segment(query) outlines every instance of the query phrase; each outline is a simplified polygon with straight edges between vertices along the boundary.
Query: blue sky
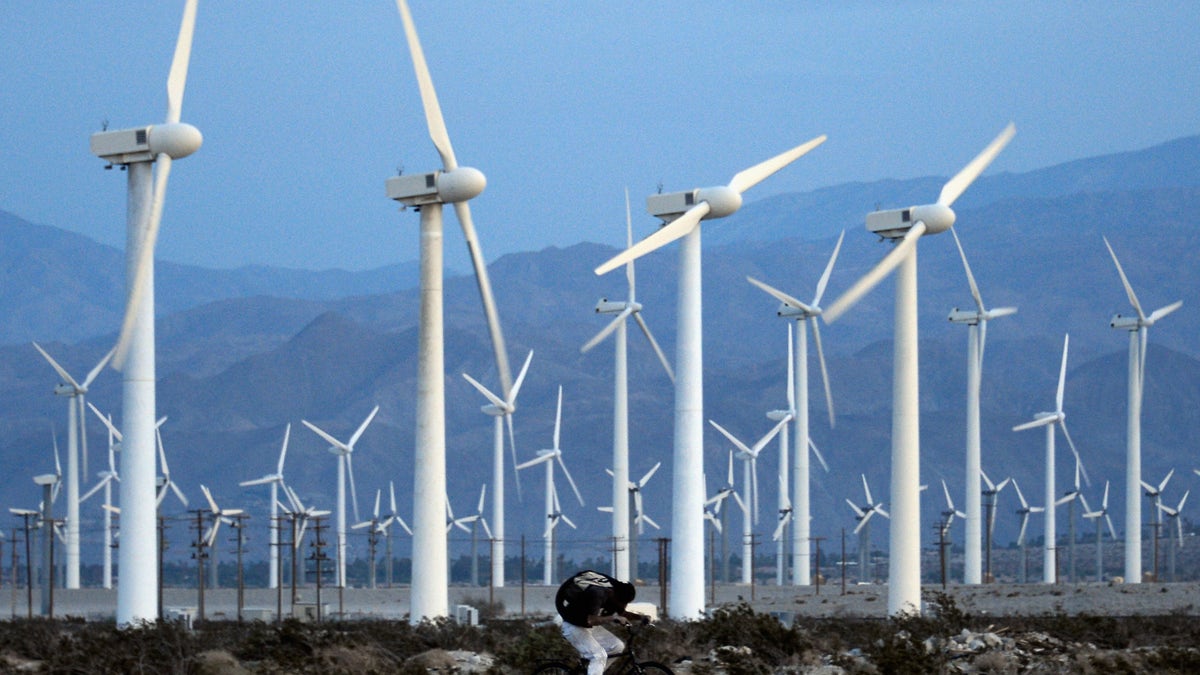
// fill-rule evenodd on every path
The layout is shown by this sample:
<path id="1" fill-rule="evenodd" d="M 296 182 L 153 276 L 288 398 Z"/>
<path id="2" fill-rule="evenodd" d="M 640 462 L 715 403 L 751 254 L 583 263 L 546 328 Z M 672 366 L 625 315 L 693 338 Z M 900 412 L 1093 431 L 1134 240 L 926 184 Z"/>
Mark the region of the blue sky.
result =
<path id="1" fill-rule="evenodd" d="M 736 171 L 824 132 L 828 143 L 748 193 L 747 200 L 852 181 L 951 174 L 1012 119 L 1019 134 L 991 170 L 1024 171 L 1087 156 L 1137 149 L 1200 132 L 1200 2 L 927 2 L 497 2 L 412 0 L 412 8 L 460 163 L 484 170 L 490 186 L 472 205 L 487 257 L 587 240 L 618 244 L 623 238 L 623 188 L 628 185 L 635 201 L 635 236 L 648 235 L 656 222 L 641 211 L 642 198 L 661 182 L 668 191 L 723 183 Z M 158 257 L 212 267 L 267 264 L 293 267 L 363 269 L 416 258 L 417 218 L 385 199 L 382 183 L 399 165 L 414 173 L 440 167 L 424 121 L 395 3 L 201 0 L 183 118 L 203 130 L 205 147 L 173 168 Z M 88 137 L 107 118 L 112 129 L 156 122 L 165 116 L 165 83 L 183 2 L 38 2 L 9 3 L 0 26 L 0 210 L 124 246 L 125 178 L 88 153 Z M 447 219 L 447 265 L 466 270 L 469 266 L 453 217 Z"/>

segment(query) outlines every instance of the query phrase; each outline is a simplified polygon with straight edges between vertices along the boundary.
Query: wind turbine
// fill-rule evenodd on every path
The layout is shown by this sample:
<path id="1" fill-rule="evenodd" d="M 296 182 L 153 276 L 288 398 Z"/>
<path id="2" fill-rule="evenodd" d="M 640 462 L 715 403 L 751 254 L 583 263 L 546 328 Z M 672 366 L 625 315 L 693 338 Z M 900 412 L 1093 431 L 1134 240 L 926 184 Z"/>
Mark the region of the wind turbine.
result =
<path id="1" fill-rule="evenodd" d="M 101 482 L 81 498 L 81 502 L 91 496 L 93 492 L 102 485 L 104 489 L 104 502 L 103 511 L 104 525 L 103 588 L 112 589 L 112 551 L 114 539 L 112 489 L 112 480 L 120 481 L 119 475 L 116 469 L 115 454 L 121 439 L 121 434 L 112 423 L 111 416 L 102 415 L 98 409 L 92 403 L 88 402 L 88 406 L 106 427 L 108 434 L 108 448 L 109 468 L 107 472 L 101 472 Z"/>
<path id="2" fill-rule="evenodd" d="M 212 548 L 215 542 L 219 527 L 222 522 L 232 524 L 232 517 L 243 513 L 243 509 L 223 509 L 218 506 L 213 497 L 209 489 L 202 483 L 200 487 L 209 505 L 212 514 L 213 524 L 207 533 L 204 538 L 207 547 Z"/>
<path id="3" fill-rule="evenodd" d="M 632 517 L 633 529 L 629 538 L 630 579 L 637 579 L 638 565 L 637 547 L 638 535 L 644 534 L 644 525 L 649 524 L 657 530 L 661 529 L 657 523 L 644 512 L 642 492 L 650 479 L 661 466 L 661 462 L 657 462 L 637 481 L 627 481 L 625 485 L 626 493 L 620 498 L 624 500 L 632 499 L 633 505 Z M 599 506 L 598 510 L 606 512 L 614 511 L 613 507 Z M 606 469 L 607 473 L 615 478 L 614 472 L 610 469 Z"/>
<path id="4" fill-rule="evenodd" d="M 986 526 L 985 561 L 985 577 L 989 583 L 994 581 L 991 571 L 991 557 L 997 501 L 999 493 L 1012 481 L 1012 477 L 1006 478 L 999 483 L 994 483 L 981 468 L 980 476 L 986 487 L 981 494 L 985 499 L 984 503 Z"/>
<path id="5" fill-rule="evenodd" d="M 477 525 L 481 525 L 489 542 L 494 540 L 492 532 L 484 515 L 486 500 L 487 483 L 483 483 L 481 489 L 474 520 L 471 523 L 471 585 L 479 586 L 477 534 Z M 402 520 L 402 525 L 407 529 Z"/>
<path id="6" fill-rule="evenodd" d="M 1087 502 L 1086 497 L 1081 496 L 1085 511 L 1082 515 L 1083 519 L 1096 519 L 1096 557 L 1097 583 L 1103 582 L 1103 560 L 1102 541 L 1103 523 L 1107 525 L 1111 538 L 1116 541 L 1117 536 L 1111 520 L 1108 514 L 1109 481 L 1106 481 L 1100 509 L 1096 510 L 1091 509 Z"/>
<path id="7" fill-rule="evenodd" d="M 752 446 L 747 445 L 713 420 L 708 422 L 738 449 L 736 457 L 744 462 L 744 484 L 749 492 L 746 499 L 747 505 L 751 510 L 754 524 L 757 524 L 759 508 L 756 465 L 759 454 L 790 420 L 790 416 L 785 416 L 766 434 L 762 437 Z"/>
<path id="8" fill-rule="evenodd" d="M 1079 456 L 1065 424 L 1065 413 L 1063 409 L 1063 401 L 1069 341 L 1069 335 L 1065 335 L 1059 379 L 1055 401 L 1056 407 L 1054 412 L 1036 412 L 1033 420 L 1013 427 L 1013 431 L 1021 431 L 1038 427 L 1046 428 L 1045 481 L 1045 523 L 1043 581 L 1051 584 L 1056 582 L 1056 531 L 1055 454 L 1055 426 L 1061 428 L 1078 462 Z M 1083 477 L 1087 480 L 1085 471 Z"/>
<path id="9" fill-rule="evenodd" d="M 331 445 L 330 452 L 338 457 L 338 486 L 337 493 L 338 505 L 336 517 L 337 521 L 337 578 L 339 587 L 344 587 L 346 582 L 347 553 L 346 534 L 347 534 L 345 488 L 347 473 L 349 478 L 354 516 L 355 520 L 359 519 L 355 486 L 352 467 L 352 458 L 355 445 L 380 409 L 377 404 L 349 439 L 343 443 L 306 420 L 302 420 L 303 424 Z"/>
<path id="10" fill-rule="evenodd" d="M 1017 493 L 1021 506 L 1016 512 L 1021 518 L 1021 524 L 1017 540 L 1017 544 L 1020 550 L 1021 560 L 1020 571 L 1021 569 L 1020 582 L 1025 583 L 1027 579 L 1025 543 L 1025 536 L 1030 515 L 1034 513 L 1040 513 L 1045 511 L 1045 507 L 1034 507 L 1030 506 L 1023 495 L 1015 478 L 1012 483 Z"/>
<path id="11" fill-rule="evenodd" d="M 650 196 L 647 200 L 648 211 L 666 223 L 662 228 L 596 268 L 596 274 L 603 274 L 677 240 L 681 240 L 678 290 L 674 433 L 672 509 L 672 542 L 677 551 L 697 552 L 693 555 L 676 555 L 671 557 L 669 606 L 680 617 L 698 618 L 704 610 L 703 471 L 703 364 L 702 351 L 700 221 L 729 216 L 740 208 L 744 192 L 824 142 L 823 135 L 735 175 L 728 185 Z"/>
<path id="12" fill-rule="evenodd" d="M 430 135 L 443 163 L 442 171 L 388 178 L 386 187 L 388 197 L 420 210 L 420 303 L 418 331 L 418 360 L 414 478 L 414 551 L 421 552 L 413 558 L 410 622 L 448 616 L 448 541 L 441 527 L 441 502 L 446 492 L 443 302 L 443 204 L 453 204 L 469 250 L 489 330 L 503 396 L 506 400 L 513 387 L 506 348 L 481 247 L 476 236 L 468 200 L 483 192 L 487 180 L 479 170 L 458 165 L 411 13 L 405 0 L 397 0 Z M 493 577 L 503 582 L 502 566 L 500 574 Z M 494 491 L 503 492 L 499 482 Z"/>
<path id="13" fill-rule="evenodd" d="M 975 306 L 974 310 L 953 309 L 948 318 L 952 323 L 968 325 L 966 425 L 966 502 L 964 554 L 964 584 L 980 584 L 982 580 L 981 542 L 982 538 L 981 499 L 981 462 L 980 397 L 981 377 L 988 322 L 992 319 L 1010 315 L 1018 312 L 1016 307 L 986 308 L 956 231 L 951 227 L 951 232 L 960 255 Z"/>
<path id="14" fill-rule="evenodd" d="M 604 328 L 581 347 L 581 353 L 587 353 L 610 334 L 614 334 L 614 389 L 612 494 L 613 504 L 612 528 L 614 553 L 614 575 L 620 579 L 629 579 L 629 507 L 625 485 L 629 482 L 628 459 L 629 442 L 628 411 L 627 320 L 632 316 L 651 345 L 670 379 L 674 381 L 674 373 L 666 357 L 641 314 L 642 306 L 636 299 L 636 290 L 634 264 L 632 260 L 625 264 L 628 289 L 628 300 L 621 302 L 602 298 L 595 307 L 596 314 L 617 314 Z M 626 189 L 627 247 L 632 247 L 632 230 L 628 191 Z"/>
<path id="15" fill-rule="evenodd" d="M 516 380 L 503 396 L 499 396 L 465 373 L 461 374 L 467 381 L 488 399 L 489 403 L 480 409 L 493 418 L 494 435 L 493 456 L 493 483 L 492 554 L 491 559 L 493 585 L 500 587 L 504 586 L 505 538 L 505 520 L 504 509 L 505 503 L 504 448 L 504 430 L 507 425 L 513 465 L 517 464 L 512 414 L 516 411 L 516 401 L 534 352 L 530 350 Z M 514 467 L 514 479 L 520 499 L 520 479 Z"/>
<path id="16" fill-rule="evenodd" d="M 1155 536 L 1153 541 L 1154 545 L 1153 561 L 1154 565 L 1153 571 L 1157 582 L 1158 568 L 1158 540 L 1162 525 L 1162 503 L 1161 496 L 1167 484 L 1173 475 L 1175 469 L 1170 469 L 1160 484 L 1152 485 L 1143 481 L 1139 481 L 1144 493 L 1153 503 L 1154 521 Z"/>
<path id="17" fill-rule="evenodd" d="M 795 426 L 793 457 L 791 465 L 795 530 L 792 543 L 794 565 L 792 585 L 807 585 L 811 584 L 810 567 L 810 478 L 808 448 L 812 443 L 809 428 L 809 400 L 807 326 L 812 327 L 824 388 L 831 429 L 835 422 L 833 402 L 817 319 L 823 313 L 820 304 L 844 237 L 844 230 L 840 235 L 823 273 L 818 282 L 812 301 L 805 303 L 754 278 L 747 277 L 748 281 L 781 302 L 776 315 L 795 322 L 795 330 L 788 333 L 794 341 L 795 359 L 791 358 L 791 346 L 789 352 L 788 400 Z"/>
<path id="18" fill-rule="evenodd" d="M 318 509 L 312 506 L 305 506 L 294 490 L 284 484 L 283 489 L 288 498 L 291 507 L 290 511 L 294 517 L 299 518 L 300 522 L 300 528 L 293 540 L 293 548 L 298 549 L 304 537 L 304 532 L 310 521 L 330 515 L 330 511 Z"/>
<path id="19" fill-rule="evenodd" d="M 859 538 L 859 569 L 862 576 L 861 580 L 871 582 L 873 575 L 870 569 L 870 552 L 871 544 L 869 520 L 877 513 L 885 518 L 890 518 L 890 514 L 883 508 L 883 502 L 874 502 L 865 474 L 861 474 L 865 499 L 863 506 L 857 505 L 847 498 L 846 502 L 854 512 L 858 521 L 853 531 Z"/>
<path id="20" fill-rule="evenodd" d="M 126 309 L 112 363 L 123 373 L 123 429 L 125 437 L 121 461 L 122 544 L 119 551 L 119 566 L 122 578 L 137 581 L 118 585 L 116 623 L 120 626 L 158 619 L 156 510 L 154 504 L 155 341 L 154 336 L 154 250 L 161 220 L 172 161 L 192 154 L 202 145 L 202 135 L 195 127 L 180 120 L 195 23 L 197 0 L 187 0 L 167 82 L 167 111 L 165 123 L 93 134 L 90 140 L 91 151 L 111 165 L 122 165 L 128 169 L 128 198 L 126 260 Z M 153 175 L 153 165 L 158 164 L 157 175 Z"/>
<path id="21" fill-rule="evenodd" d="M 1190 490 L 1185 492 L 1183 496 L 1175 507 L 1157 504 L 1158 510 L 1166 514 L 1169 519 L 1174 522 L 1178 537 L 1178 548 L 1182 548 L 1184 544 L 1183 531 L 1183 526 L 1179 516 L 1190 494 Z M 1172 583 L 1176 581 L 1176 548 L 1173 544 L 1168 546 L 1169 556 L 1168 562 L 1169 572 L 1169 579 Z M 1168 523 L 1168 531 L 1172 529 Z"/>
<path id="22" fill-rule="evenodd" d="M 1076 458 L 1073 487 L 1055 502 L 1056 507 L 1066 505 L 1068 509 L 1068 578 L 1071 583 L 1077 582 L 1075 547 L 1076 541 L 1074 513 L 1076 501 L 1082 496 L 1080 485 L 1081 462 Z"/>
<path id="23" fill-rule="evenodd" d="M 162 474 L 159 488 L 155 498 L 156 514 L 169 491 L 173 492 L 184 507 L 188 507 L 188 500 L 179 487 L 171 478 L 169 466 L 167 462 L 160 429 L 161 425 L 167 420 L 165 416 L 156 423 L 155 434 Z"/>
<path id="24" fill-rule="evenodd" d="M 1011 122 L 986 148 L 944 185 L 936 203 L 867 214 L 866 225 L 869 231 L 898 244 L 823 313 L 826 321 L 833 322 L 897 268 L 895 304 L 891 499 L 895 517 L 891 519 L 890 541 L 888 614 L 894 616 L 909 612 L 920 612 L 920 529 L 919 474 L 920 458 L 917 313 L 917 242 L 924 234 L 936 234 L 952 227 L 956 217 L 951 205 L 987 167 L 1007 144 L 1016 131 Z"/>
<path id="25" fill-rule="evenodd" d="M 283 470 L 290 437 L 290 422 L 285 426 L 285 433 L 275 472 L 263 476 L 257 479 L 244 481 L 238 484 L 243 487 L 262 485 L 269 485 L 271 509 L 270 517 L 271 539 L 271 554 L 269 558 L 269 588 L 275 588 L 278 580 L 278 570 L 281 541 L 278 512 L 278 489 L 283 483 Z"/>
<path id="26" fill-rule="evenodd" d="M 553 577 L 552 573 L 554 556 L 554 547 L 553 532 L 559 521 L 564 519 L 574 529 L 575 525 L 563 515 L 559 503 L 554 478 L 554 463 L 558 463 L 581 505 L 584 503 L 575 483 L 563 461 L 560 440 L 562 404 L 562 389 L 561 384 L 558 389 L 558 395 L 552 448 L 538 451 L 536 458 L 516 465 L 515 469 L 520 470 L 540 464 L 545 464 L 546 488 L 545 500 L 546 516 L 548 524 L 544 534 L 545 546 L 544 582 L 547 586 L 551 585 Z"/>
<path id="27" fill-rule="evenodd" d="M 388 516 L 381 525 L 386 536 L 386 556 L 388 563 L 386 578 L 387 585 L 391 589 L 393 581 L 392 577 L 394 564 L 391 525 L 398 522 L 403 529 L 411 536 L 413 534 L 411 529 L 398 513 L 394 487 L 394 481 L 389 481 L 390 510 Z M 491 536 L 489 531 L 489 539 Z"/>
<path id="28" fill-rule="evenodd" d="M 966 514 L 955 507 L 946 483 L 944 479 L 941 481 L 947 506 L 947 510 L 942 512 L 943 517 L 942 528 L 945 533 L 948 533 L 953 521 L 955 517 L 965 520 Z"/>
<path id="29" fill-rule="evenodd" d="M 1113 260 L 1131 305 L 1136 313 L 1136 317 L 1123 317 L 1119 314 L 1115 315 L 1110 322 L 1110 327 L 1129 331 L 1128 387 L 1127 400 L 1126 510 L 1125 551 L 1125 578 L 1128 583 L 1140 583 L 1142 579 L 1141 505 L 1139 491 L 1141 480 L 1141 413 L 1145 372 L 1145 363 L 1149 328 L 1182 305 L 1181 300 L 1155 310 L 1148 316 L 1144 312 L 1140 303 L 1114 251 L 1105 237 L 1105 244 Z"/>
<path id="30" fill-rule="evenodd" d="M 55 395 L 68 397 L 68 448 L 66 482 L 67 500 L 65 557 L 65 589 L 76 589 L 80 588 L 80 518 L 79 514 L 80 494 L 80 473 L 87 474 L 88 468 L 85 398 L 89 386 L 108 363 L 113 354 L 111 349 L 88 374 L 82 383 L 78 382 L 37 343 L 32 344 L 54 369 L 62 381 L 55 389 Z M 82 469 L 80 463 L 80 449 L 82 445 Z"/>

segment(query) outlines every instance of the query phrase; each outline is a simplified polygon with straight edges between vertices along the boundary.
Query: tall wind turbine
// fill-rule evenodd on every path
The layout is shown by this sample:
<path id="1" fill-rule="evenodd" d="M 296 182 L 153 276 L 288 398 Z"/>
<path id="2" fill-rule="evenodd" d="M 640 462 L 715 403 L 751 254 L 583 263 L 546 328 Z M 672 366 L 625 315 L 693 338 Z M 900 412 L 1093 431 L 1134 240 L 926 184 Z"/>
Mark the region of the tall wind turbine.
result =
<path id="1" fill-rule="evenodd" d="M 444 168 L 430 173 L 393 177 L 387 180 L 387 197 L 420 209 L 420 294 L 413 511 L 414 548 L 413 581 L 410 597 L 410 621 L 418 624 L 421 620 L 449 616 L 447 535 L 443 527 L 443 501 L 446 495 L 443 306 L 443 205 L 449 203 L 454 206 L 471 258 L 489 329 L 502 391 L 505 399 L 513 387 L 504 340 L 486 268 L 486 262 L 476 236 L 468 200 L 483 192 L 487 180 L 479 170 L 458 165 L 411 14 L 405 0 L 397 0 L 430 134 Z"/>
<path id="2" fill-rule="evenodd" d="M 641 314 L 642 305 L 637 302 L 634 265 L 632 260 L 625 264 L 629 298 L 623 302 L 602 298 L 594 308 L 597 314 L 616 314 L 615 318 L 581 348 L 581 353 L 587 353 L 610 334 L 614 334 L 614 387 L 612 495 L 613 502 L 612 527 L 614 558 L 614 575 L 620 579 L 630 579 L 629 535 L 629 506 L 625 484 L 629 483 L 628 458 L 629 447 L 628 408 L 627 319 L 632 316 L 651 345 L 671 380 L 674 381 L 674 374 L 666 357 Z M 626 189 L 627 247 L 632 247 L 632 230 L 628 191 Z"/>
<path id="3" fill-rule="evenodd" d="M 65 589 L 76 589 L 80 588 L 80 518 L 79 514 L 80 494 L 80 473 L 87 474 L 87 446 L 85 396 L 92 382 L 108 363 L 114 352 L 110 350 L 88 374 L 82 383 L 78 382 L 35 341 L 33 345 L 63 380 L 55 389 L 55 395 L 68 397 L 68 450 L 66 480 L 67 501 L 65 561 L 66 570 Z M 82 468 L 80 464 L 80 448 L 82 444 Z"/>
<path id="4" fill-rule="evenodd" d="M 504 432 L 506 425 L 514 467 L 517 463 L 512 416 L 516 409 L 516 401 L 534 352 L 530 350 L 516 380 L 503 396 L 493 392 L 465 373 L 461 373 L 467 381 L 488 399 L 489 403 L 480 409 L 493 418 L 494 435 L 493 456 L 493 485 L 492 552 L 491 559 L 493 584 L 498 587 L 504 587 L 505 539 L 505 524 Z M 514 479 L 520 499 L 520 487 L 519 476 L 514 468 Z"/>
<path id="5" fill-rule="evenodd" d="M 729 216 L 740 208 L 744 192 L 824 142 L 823 135 L 735 175 L 728 185 L 650 196 L 647 200 L 648 211 L 665 222 L 665 226 L 595 269 L 596 274 L 603 274 L 677 240 L 681 240 L 678 293 L 673 467 L 672 542 L 677 554 L 671 556 L 669 605 L 677 616 L 690 619 L 700 617 L 704 609 L 703 466 L 702 455 L 704 426 L 701 297 L 701 221 Z"/>
<path id="6" fill-rule="evenodd" d="M 118 584 L 116 623 L 121 626 L 158 619 L 157 523 L 154 495 L 155 360 L 153 258 L 172 161 L 193 154 L 202 144 L 202 135 L 194 126 L 179 122 L 194 31 L 197 0 L 187 0 L 167 82 L 167 111 L 165 123 L 93 134 L 90 140 L 91 151 L 111 165 L 127 166 L 128 184 L 126 264 L 126 310 L 112 363 L 123 372 L 123 423 L 124 439 L 121 461 L 122 544 L 119 550 L 120 578 L 137 582 Z M 158 164 L 157 176 L 153 175 L 153 165 Z"/>
<path id="7" fill-rule="evenodd" d="M 1127 330 L 1130 336 L 1129 345 L 1127 411 L 1126 499 L 1125 558 L 1124 572 L 1127 583 L 1140 583 L 1142 579 L 1142 548 L 1140 487 L 1141 481 L 1141 413 L 1145 372 L 1145 362 L 1149 328 L 1182 305 L 1182 301 L 1177 301 L 1153 311 L 1150 315 L 1146 315 L 1114 251 L 1105 237 L 1105 244 L 1113 260 L 1131 305 L 1137 314 L 1133 317 L 1124 317 L 1117 313 L 1109 323 L 1112 328 Z"/>
<path id="8" fill-rule="evenodd" d="M 948 318 L 950 322 L 968 325 L 966 428 L 966 457 L 964 569 L 964 584 L 982 584 L 982 554 L 983 524 L 981 504 L 981 461 L 980 398 L 981 376 L 988 321 L 1016 313 L 1016 307 L 986 308 L 956 231 L 951 229 L 965 271 L 971 294 L 976 306 L 974 310 L 953 309 Z"/>
<path id="9" fill-rule="evenodd" d="M 809 427 L 809 401 L 807 327 L 811 324 L 823 381 L 830 426 L 834 426 L 834 408 L 817 318 L 823 313 L 820 304 L 844 237 L 844 230 L 840 235 L 824 271 L 817 284 L 816 291 L 811 302 L 805 303 L 754 278 L 747 277 L 748 281 L 781 302 L 776 315 L 796 322 L 793 333 L 795 358 L 791 364 L 792 372 L 789 376 L 789 402 L 794 415 L 794 446 L 791 464 L 794 518 L 792 549 L 794 564 L 792 581 L 793 585 L 810 585 L 810 555 L 810 465 L 807 452 L 811 442 Z"/>
<path id="10" fill-rule="evenodd" d="M 987 167 L 1007 144 L 1016 131 L 1011 122 L 986 148 L 944 185 L 936 203 L 871 213 L 865 218 L 868 231 L 895 242 L 895 247 L 824 312 L 825 321 L 832 323 L 893 271 L 897 270 L 895 297 L 891 494 L 893 516 L 890 525 L 889 591 L 887 612 L 891 616 L 920 611 L 920 538 L 919 469 L 920 459 L 917 308 L 917 242 L 923 235 L 940 233 L 953 226 L 956 217 L 951 205 Z"/>
<path id="11" fill-rule="evenodd" d="M 1065 335 L 1064 344 L 1058 384 L 1055 401 L 1056 407 L 1053 412 L 1040 412 L 1035 414 L 1033 420 L 1013 427 L 1013 431 L 1021 431 L 1038 427 L 1046 428 L 1045 475 L 1045 524 L 1043 570 L 1043 582 L 1052 584 L 1056 582 L 1056 512 L 1057 496 L 1055 490 L 1055 427 L 1060 427 L 1069 444 L 1079 466 L 1079 455 L 1066 427 L 1063 402 L 1069 341 L 1069 335 Z"/>
<path id="12" fill-rule="evenodd" d="M 545 502 L 547 525 L 544 535 L 545 545 L 544 584 L 548 586 L 552 584 L 552 576 L 554 553 L 554 530 L 560 520 L 564 519 L 559 503 L 554 480 L 554 463 L 558 463 L 582 506 L 583 500 L 563 460 L 560 445 L 562 402 L 562 389 L 561 384 L 558 389 L 558 395 L 552 448 L 539 450 L 535 458 L 516 465 L 516 469 L 520 470 L 540 464 L 546 464 L 545 475 L 546 485 Z M 567 518 L 567 523 L 574 528 L 574 524 Z"/>
<path id="13" fill-rule="evenodd" d="M 338 457 L 338 481 L 337 496 L 338 502 L 336 518 L 337 554 L 337 578 L 339 587 L 344 587 L 346 582 L 347 555 L 346 538 L 347 534 L 345 488 L 347 474 L 349 474 L 352 502 L 355 521 L 359 520 L 355 486 L 352 467 L 352 458 L 355 445 L 367 427 L 379 411 L 380 406 L 376 405 L 346 443 L 342 442 L 306 420 L 302 420 L 303 424 L 331 445 L 330 452 Z"/>
<path id="14" fill-rule="evenodd" d="M 244 481 L 238 484 L 243 487 L 262 485 L 270 485 L 270 501 L 271 505 L 270 520 L 271 538 L 270 536 L 271 553 L 269 559 L 269 588 L 275 588 L 278 580 L 278 570 L 281 538 L 280 533 L 280 521 L 278 515 L 278 489 L 283 483 L 283 471 L 290 435 L 290 422 L 285 426 L 285 433 L 275 472 L 263 476 L 257 479 Z"/>

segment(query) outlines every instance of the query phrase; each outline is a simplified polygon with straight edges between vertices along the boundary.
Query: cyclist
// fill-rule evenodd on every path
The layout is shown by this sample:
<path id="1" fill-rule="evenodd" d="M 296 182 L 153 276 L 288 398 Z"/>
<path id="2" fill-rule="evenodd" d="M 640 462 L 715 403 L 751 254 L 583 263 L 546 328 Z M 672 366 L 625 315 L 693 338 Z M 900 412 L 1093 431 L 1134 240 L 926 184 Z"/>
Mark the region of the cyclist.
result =
<path id="1" fill-rule="evenodd" d="M 624 642 L 604 628 L 603 624 L 617 624 L 626 625 L 631 621 L 648 622 L 650 617 L 626 610 L 627 605 L 635 599 L 636 591 L 632 584 L 592 570 L 586 570 L 577 573 L 562 583 L 556 594 L 555 606 L 562 619 L 562 635 L 588 662 L 588 675 L 601 675 L 606 667 L 608 655 L 620 653 L 624 648 Z"/>

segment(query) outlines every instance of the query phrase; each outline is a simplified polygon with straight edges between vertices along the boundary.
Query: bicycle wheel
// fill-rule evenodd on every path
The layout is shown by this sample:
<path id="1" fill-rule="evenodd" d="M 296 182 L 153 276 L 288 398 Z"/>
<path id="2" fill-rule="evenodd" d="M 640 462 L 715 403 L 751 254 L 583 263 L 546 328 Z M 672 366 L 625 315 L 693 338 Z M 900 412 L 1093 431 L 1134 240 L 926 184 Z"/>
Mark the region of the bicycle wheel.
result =
<path id="1" fill-rule="evenodd" d="M 572 664 L 565 661 L 551 661 L 543 664 L 534 671 L 534 675 L 573 675 L 577 672 L 575 664 Z"/>
<path id="2" fill-rule="evenodd" d="M 628 671 L 629 672 L 650 675 L 673 675 L 673 671 L 666 666 L 657 662 L 647 661 L 636 664 L 635 668 Z"/>

